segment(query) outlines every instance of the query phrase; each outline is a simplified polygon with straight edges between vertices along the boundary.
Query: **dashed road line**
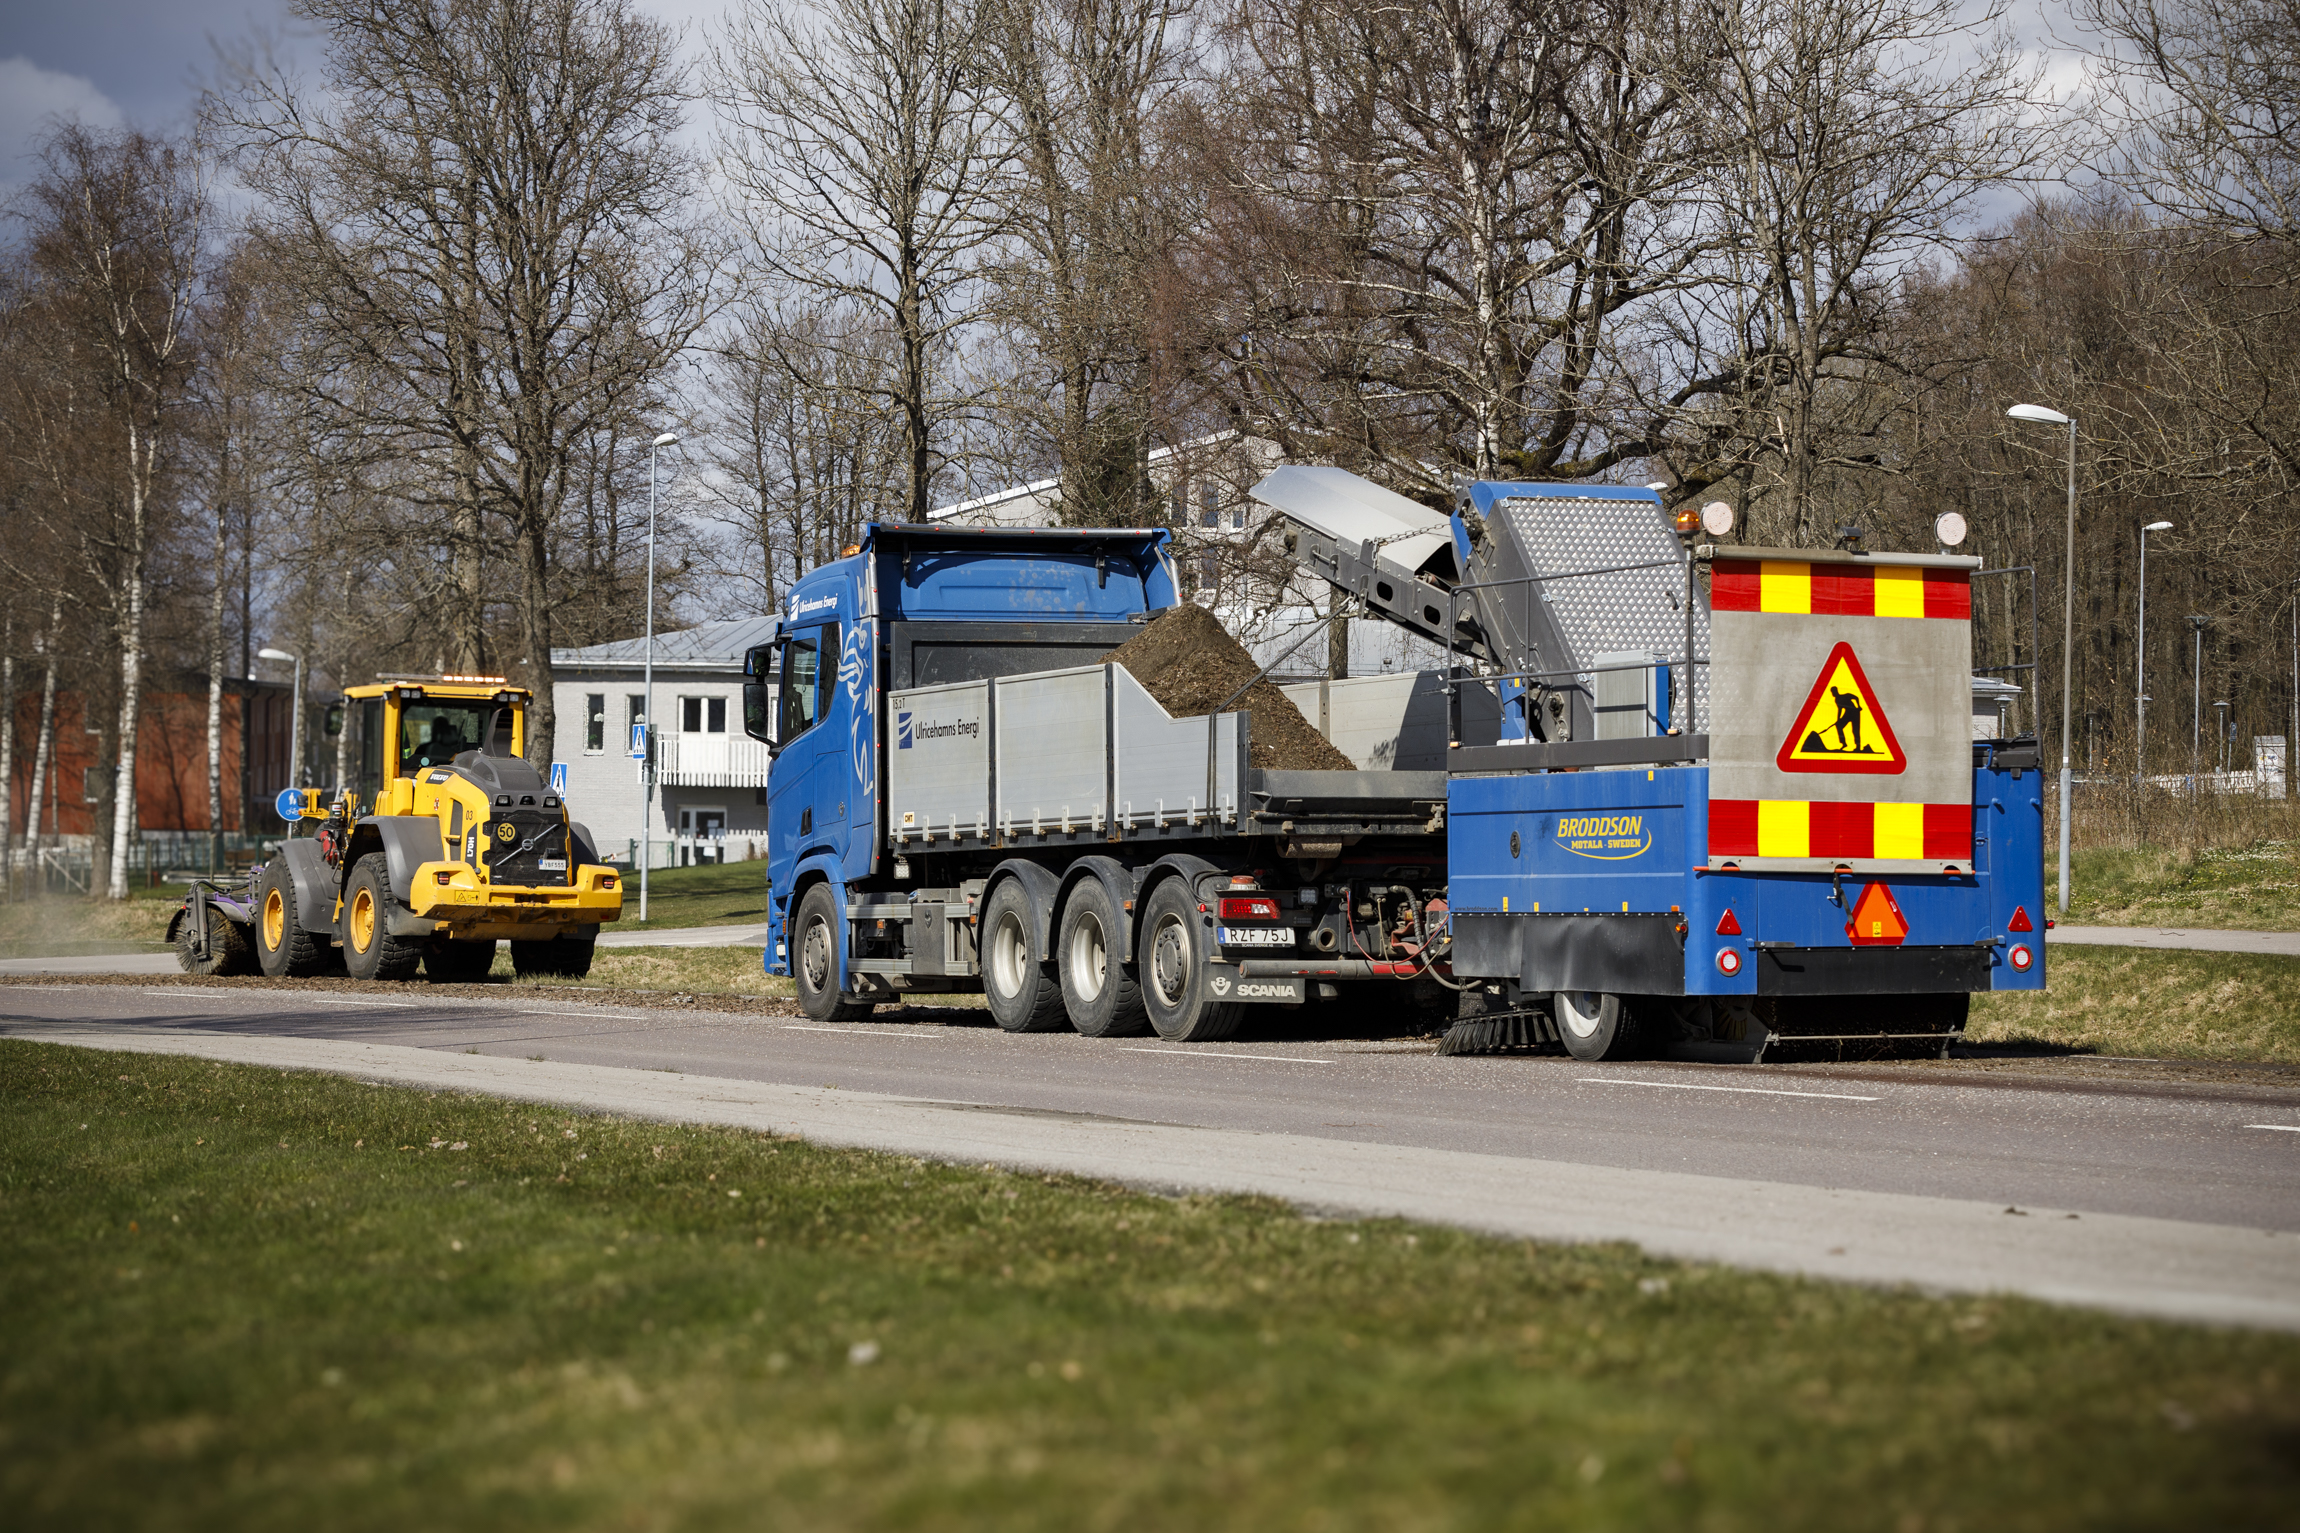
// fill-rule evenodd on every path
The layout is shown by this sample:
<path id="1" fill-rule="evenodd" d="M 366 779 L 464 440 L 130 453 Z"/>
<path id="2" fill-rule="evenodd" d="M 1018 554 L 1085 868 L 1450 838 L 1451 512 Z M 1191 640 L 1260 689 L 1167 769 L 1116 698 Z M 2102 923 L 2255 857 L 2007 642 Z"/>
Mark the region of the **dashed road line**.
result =
<path id="1" fill-rule="evenodd" d="M 1613 1078 L 1585 1078 L 1576 1078 L 1583 1083 L 1648 1087 L 1659 1089 L 1678 1089 L 1689 1090 L 1872 1102 L 1882 1100 L 1877 1096 L 1699 1084 L 1690 1083 Z"/>
<path id="2" fill-rule="evenodd" d="M 1196 1050 L 1166 1047 L 1127 1046 L 1121 1051 L 1150 1053 L 1156 1055 L 1181 1055 L 1222 1059 L 1331 1065 L 1334 1060 L 1296 1056 L 1267 1056 L 1219 1051 Z"/>

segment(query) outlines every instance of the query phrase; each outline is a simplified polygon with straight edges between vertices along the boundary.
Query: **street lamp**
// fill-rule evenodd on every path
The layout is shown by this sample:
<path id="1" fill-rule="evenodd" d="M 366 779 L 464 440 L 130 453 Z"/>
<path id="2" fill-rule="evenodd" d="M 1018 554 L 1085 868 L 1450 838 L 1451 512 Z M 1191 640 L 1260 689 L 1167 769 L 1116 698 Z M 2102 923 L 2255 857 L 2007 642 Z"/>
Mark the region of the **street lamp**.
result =
<path id="1" fill-rule="evenodd" d="M 646 753 L 642 758 L 643 806 L 640 900 L 640 921 L 647 920 L 653 807 L 656 772 L 656 728 L 653 709 L 652 672 L 654 653 L 653 603 L 655 571 L 657 476 L 660 449 L 678 442 L 676 433 L 664 432 L 650 443 L 650 480 L 647 571 L 645 600 L 646 646 L 644 681 L 643 722 Z"/>
<path id="2" fill-rule="evenodd" d="M 2072 714 L 2073 604 L 2074 537 L 2077 501 L 2077 429 L 2071 417 L 2042 406 L 2019 403 L 2006 411 L 2008 418 L 2067 427 L 2068 433 L 2068 457 L 2066 546 L 2064 561 L 2064 661 L 2059 820 L 2059 910 L 2065 917 L 2070 899 L 2071 772 L 2070 739 Z"/>
<path id="3" fill-rule="evenodd" d="M 2201 728 L 2201 640 L 2204 629 L 2211 620 L 2209 615 L 2190 614 L 2187 618 L 2194 633 L 2194 669 L 2192 685 L 2192 726 L 2191 797 L 2195 796 L 2199 763 Z"/>
<path id="4" fill-rule="evenodd" d="M 291 716 L 291 743 L 290 786 L 300 788 L 304 774 L 303 705 L 304 673 L 301 655 L 269 647 L 258 650 L 258 658 L 279 663 L 292 663 L 294 667 L 294 689 Z"/>
<path id="5" fill-rule="evenodd" d="M 2142 526 L 2140 530 L 2139 607 L 2136 635 L 2136 788 L 2144 788 L 2146 784 L 2145 755 L 2145 707 L 2148 700 L 2145 689 L 2145 572 L 2147 537 L 2149 533 L 2171 530 L 2174 524 L 2165 519 Z"/>

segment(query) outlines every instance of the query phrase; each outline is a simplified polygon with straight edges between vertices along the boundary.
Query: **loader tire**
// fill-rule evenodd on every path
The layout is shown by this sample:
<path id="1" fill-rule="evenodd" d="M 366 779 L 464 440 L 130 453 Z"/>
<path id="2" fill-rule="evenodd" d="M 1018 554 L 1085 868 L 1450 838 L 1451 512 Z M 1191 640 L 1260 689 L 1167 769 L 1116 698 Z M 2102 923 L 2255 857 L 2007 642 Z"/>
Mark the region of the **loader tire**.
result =
<path id="1" fill-rule="evenodd" d="M 1214 936 L 1211 920 L 1204 915 L 1187 881 L 1174 877 L 1159 884 L 1150 897 L 1144 916 L 1138 967 L 1141 991 L 1152 1026 L 1161 1038 L 1175 1042 L 1224 1041 L 1234 1036 L 1244 1019 L 1245 1008 L 1236 1002 L 1216 1000 L 1208 958 Z"/>
<path id="2" fill-rule="evenodd" d="M 991 893 L 981 916 L 981 968 L 987 1007 L 1002 1030 L 1018 1033 L 1041 1033 L 1059 1030 L 1068 1023 L 1062 986 L 1047 955 L 1040 950 L 1037 920 L 1028 889 L 1019 878 L 1008 877 Z"/>
<path id="3" fill-rule="evenodd" d="M 397 904 L 391 892 L 387 856 L 377 851 L 357 860 L 345 892 L 339 937 L 346 974 L 353 979 L 398 982 L 414 978 L 423 958 L 422 945 L 415 940 L 391 936 L 387 926 Z"/>
<path id="4" fill-rule="evenodd" d="M 474 984 L 484 982 L 493 967 L 497 945 L 496 940 L 457 940 L 434 937 L 423 953 L 423 968 L 425 980 L 437 984 Z"/>
<path id="5" fill-rule="evenodd" d="M 515 974 L 521 978 L 553 978 L 582 979 L 591 971 L 596 940 L 562 936 L 551 940 L 537 941 L 512 940 L 510 946 Z"/>
<path id="6" fill-rule="evenodd" d="M 817 882 L 801 896 L 790 930 L 793 934 L 791 971 L 803 1013 L 816 1022 L 845 1022 L 865 1019 L 874 1011 L 873 1003 L 845 998 L 837 990 L 838 955 L 843 916 L 828 884 Z"/>
<path id="7" fill-rule="evenodd" d="M 1560 992 L 1553 995 L 1552 1014 L 1561 1039 L 1571 1057 L 1584 1061 L 1615 1061 L 1641 1057 L 1645 1039 L 1631 1000 L 1618 995 L 1591 991 Z"/>
<path id="8" fill-rule="evenodd" d="M 1152 1030 L 1136 978 L 1119 962 L 1124 918 L 1103 882 L 1090 876 L 1075 887 L 1064 907 L 1056 949 L 1061 993 L 1067 1015 L 1079 1034 L 1091 1037 L 1139 1036 Z"/>
<path id="9" fill-rule="evenodd" d="M 256 888 L 255 946 L 261 972 L 268 977 L 314 977 L 327 967 L 329 948 L 301 925 L 292 876 L 281 857 L 267 866 Z"/>

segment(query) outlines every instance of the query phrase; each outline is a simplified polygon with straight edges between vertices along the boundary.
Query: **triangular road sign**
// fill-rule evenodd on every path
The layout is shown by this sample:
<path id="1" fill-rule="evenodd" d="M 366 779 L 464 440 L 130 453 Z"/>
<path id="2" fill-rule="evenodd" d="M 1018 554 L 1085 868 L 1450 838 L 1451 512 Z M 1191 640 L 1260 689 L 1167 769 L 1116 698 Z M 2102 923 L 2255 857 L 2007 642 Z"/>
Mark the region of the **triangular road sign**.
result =
<path id="1" fill-rule="evenodd" d="M 1887 885 L 1873 882 L 1865 887 L 1855 903 L 1851 921 L 1847 925 L 1847 936 L 1855 945 L 1899 945 L 1908 934 L 1910 928 Z"/>
<path id="2" fill-rule="evenodd" d="M 1908 761 L 1850 644 L 1841 641 L 1832 649 L 1775 760 L 1780 771 L 1898 775 L 1905 770 Z"/>

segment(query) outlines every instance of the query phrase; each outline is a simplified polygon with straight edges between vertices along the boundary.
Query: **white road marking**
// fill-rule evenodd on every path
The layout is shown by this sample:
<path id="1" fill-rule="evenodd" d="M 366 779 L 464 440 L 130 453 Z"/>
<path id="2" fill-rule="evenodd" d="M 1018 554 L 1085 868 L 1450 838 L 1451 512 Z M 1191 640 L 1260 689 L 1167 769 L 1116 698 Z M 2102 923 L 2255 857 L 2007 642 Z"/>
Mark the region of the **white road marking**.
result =
<path id="1" fill-rule="evenodd" d="M 530 1008 L 518 1008 L 515 1014 L 587 1019 L 626 1020 L 648 1020 L 644 1014 L 603 1013 L 588 1011 Z"/>
<path id="2" fill-rule="evenodd" d="M 908 1038 L 937 1036 L 941 1034 L 921 1029 L 867 1028 L 846 1028 L 790 1024 L 782 1024 L 786 1030 L 797 1030 L 848 1034 L 873 1037 L 899 1037 Z"/>
<path id="3" fill-rule="evenodd" d="M 182 987 L 168 990 L 147 990 L 142 993 L 148 996 L 178 999 L 188 996 L 200 999 L 230 1000 L 263 995 L 295 995 L 295 992 L 277 991 L 207 992 L 195 987 Z M 417 1003 L 409 1003 L 346 998 L 338 996 L 324 996 L 329 1004 L 404 1009 L 418 1009 Z"/>
<path id="4" fill-rule="evenodd" d="M 1219 1051 L 1209 1051 L 1167 1047 L 1124 1046 L 1122 1051 L 1151 1053 L 1158 1055 L 1185 1055 L 1225 1059 L 1330 1065 L 1333 1060 L 1295 1056 L 1265 1056 Z"/>
<path id="5" fill-rule="evenodd" d="M 1820 1098 L 1869 1102 L 1882 1100 L 1876 1096 L 1713 1085 L 1659 1081 L 1584 1077 L 1579 1079 L 1582 1083 L 1607 1084 L 1660 1088 L 1770 1095 L 1792 1097 Z"/>
<path id="6" fill-rule="evenodd" d="M 2300 1133 L 2300 1125 L 2285 1125 L 2253 1124 L 2243 1126 L 2248 1129 L 2256 1129 L 2286 1132 Z"/>

